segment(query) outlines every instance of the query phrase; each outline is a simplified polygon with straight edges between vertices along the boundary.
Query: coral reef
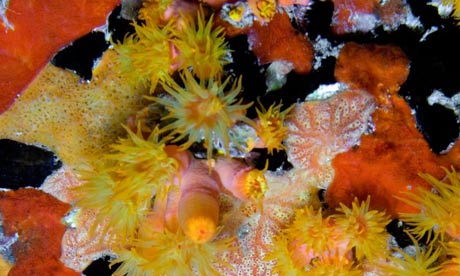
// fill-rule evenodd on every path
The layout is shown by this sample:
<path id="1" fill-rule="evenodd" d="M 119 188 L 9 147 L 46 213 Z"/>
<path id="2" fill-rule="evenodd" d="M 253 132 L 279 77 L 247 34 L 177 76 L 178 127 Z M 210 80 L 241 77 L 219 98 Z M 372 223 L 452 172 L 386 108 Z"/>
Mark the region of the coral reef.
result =
<path id="1" fill-rule="evenodd" d="M 120 16 L 131 19 L 125 33 L 112 34 L 104 43 L 111 46 L 97 63 L 90 80 L 82 81 L 72 73 L 48 65 L 9 110 L 0 115 L 0 137 L 42 146 L 53 151 L 63 164 L 41 187 L 0 192 L 0 207 L 5 233 L 0 236 L 0 252 L 13 252 L 0 269 L 11 269 L 9 275 L 75 275 L 85 270 L 91 261 L 104 256 L 114 275 L 410 275 L 456 274 L 460 270 L 458 210 L 460 148 L 457 142 L 441 154 L 434 153 L 419 129 L 408 99 L 397 94 L 411 71 L 407 42 L 415 37 L 418 43 L 435 31 L 424 29 L 412 15 L 412 8 L 427 5 L 396 0 L 379 2 L 363 0 L 338 0 L 327 2 L 258 0 L 238 1 L 209 0 L 205 2 L 176 0 L 124 0 Z M 17 36 L 7 46 L 16 44 L 30 67 L 16 66 L 14 62 L 1 63 L 0 71 L 10 69 L 12 74 L 34 73 L 44 61 L 43 43 L 49 56 L 55 41 L 37 43 L 37 55 L 29 55 L 21 43 L 36 40 L 23 36 L 20 16 L 13 13 L 24 1 L 1 1 L 0 17 L 7 34 Z M 98 22 L 115 2 L 95 3 L 94 11 L 85 11 L 89 4 L 80 3 L 85 18 L 90 17 L 87 27 Z M 70 30 L 47 30 L 47 34 L 68 41 Z M 330 19 L 320 19 L 313 8 L 319 7 L 330 12 Z M 31 1 L 31 8 L 42 3 L 36 14 L 43 15 L 48 2 Z M 409 27 L 427 33 L 400 38 Z M 450 98 L 452 91 L 440 91 Z M 24 85 L 19 81 L 5 86 Z M 387 44 L 387 40 L 404 46 Z"/>

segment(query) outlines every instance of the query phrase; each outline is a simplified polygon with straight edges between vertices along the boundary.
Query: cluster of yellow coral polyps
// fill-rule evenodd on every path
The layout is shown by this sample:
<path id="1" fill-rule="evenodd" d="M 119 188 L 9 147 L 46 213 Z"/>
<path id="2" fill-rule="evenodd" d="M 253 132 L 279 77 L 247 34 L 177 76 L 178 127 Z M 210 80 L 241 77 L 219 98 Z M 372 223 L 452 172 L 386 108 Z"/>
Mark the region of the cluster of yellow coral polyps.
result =
<path id="1" fill-rule="evenodd" d="M 163 15 L 156 12 L 152 14 L 148 13 L 152 4 L 155 8 L 157 3 L 146 3 L 140 13 L 146 22 L 140 25 L 134 22 L 135 33 L 129 36 L 121 43 L 115 43 L 115 50 L 120 54 L 119 58 L 123 65 L 124 72 L 129 76 L 133 84 L 141 83 L 150 88 L 150 93 L 154 92 L 159 82 L 164 83 L 172 82 L 170 74 L 178 69 L 191 70 L 193 74 L 202 79 L 207 79 L 220 76 L 223 71 L 223 66 L 229 62 L 228 57 L 229 51 L 226 46 L 222 28 L 214 27 L 212 17 L 206 22 L 204 11 L 200 8 L 195 18 L 189 14 L 181 14 L 182 19 L 173 18 L 168 21 L 163 26 L 159 25 L 158 18 Z"/>
<path id="2" fill-rule="evenodd" d="M 165 27 L 160 27 L 148 20 L 144 25 L 134 24 L 136 33 L 125 38 L 122 44 L 115 44 L 115 49 L 119 54 L 119 59 L 122 65 L 122 69 L 128 77 L 130 84 L 134 85 L 141 84 L 150 88 L 150 92 L 154 91 L 159 81 L 168 81 L 172 70 L 172 54 L 168 40 L 171 38 L 173 28 L 172 23 L 168 23 Z"/>
<path id="3" fill-rule="evenodd" d="M 103 231 L 109 233 L 118 243 L 127 243 L 136 237 L 136 233 L 139 223 L 149 213 L 151 199 L 163 189 L 167 189 L 167 183 L 173 179 L 178 167 L 177 160 L 170 158 L 164 150 L 165 144 L 157 140 L 158 131 L 154 131 L 147 140 L 143 139 L 140 132 L 136 134 L 127 129 L 129 138 L 120 139 L 118 143 L 113 145 L 114 152 L 103 159 L 98 167 L 81 172 L 81 178 L 84 184 L 78 187 L 79 199 L 75 205 L 80 208 L 92 209 L 96 211 L 97 220 L 105 223 Z M 93 226 L 93 232 L 97 226 Z M 156 165 L 160 162 L 161 166 Z"/>
<path id="4" fill-rule="evenodd" d="M 128 129 L 128 137 L 113 145 L 114 152 L 105 156 L 100 169 L 82 172 L 83 185 L 76 188 L 80 198 L 76 203 L 76 208 L 91 209 L 96 213 L 97 223 L 93 225 L 92 235 L 99 229 L 111 237 L 112 248 L 118 257 L 112 263 L 122 263 L 115 275 L 147 275 L 154 274 L 167 275 L 171 273 L 179 275 L 189 275 L 195 271 L 210 275 L 215 271 L 213 262 L 219 263 L 218 254 L 228 250 L 231 239 L 225 238 L 210 243 L 218 231 L 219 207 L 219 186 L 215 174 L 209 174 L 207 163 L 191 158 L 188 152 L 178 151 L 176 146 L 166 146 L 158 137 L 158 131 L 154 130 L 147 139 L 143 138 L 141 132 L 134 133 Z"/>
<path id="5" fill-rule="evenodd" d="M 421 211 L 418 213 L 405 213 L 401 214 L 401 218 L 413 227 L 408 231 L 418 239 L 426 238 L 431 252 L 432 248 L 439 248 L 436 251 L 442 250 L 437 255 L 442 255 L 446 254 L 448 257 L 437 261 L 442 262 L 441 266 L 443 273 L 440 275 L 454 275 L 449 273 L 460 273 L 460 249 L 459 239 L 460 237 L 460 217 L 459 213 L 460 203 L 460 175 L 453 168 L 451 172 L 444 168 L 446 175 L 444 179 L 439 180 L 428 174 L 420 174 L 421 177 L 432 186 L 431 190 L 420 188 L 417 189 L 417 193 L 408 194 L 408 198 L 400 199 L 414 206 Z"/>
<path id="6" fill-rule="evenodd" d="M 346 272 L 352 275 L 363 275 L 360 266 L 361 261 L 374 262 L 385 256 L 388 251 L 388 240 L 390 236 L 385 228 L 389 221 L 389 217 L 382 212 L 369 209 L 370 198 L 360 204 L 356 198 L 351 208 L 344 206 L 338 209 L 338 213 L 323 218 L 322 210 L 315 210 L 310 206 L 297 210 L 293 223 L 284 230 L 281 237 L 277 238 L 266 258 L 275 262 L 274 270 L 283 275 L 292 269 L 302 276 L 302 273 L 322 271 L 327 274 L 317 274 L 320 275 L 342 275 Z M 285 255 L 285 251 L 289 252 L 290 261 L 286 261 L 286 257 L 279 254 Z M 342 274 L 332 274 L 340 271 Z M 278 263 L 277 259 L 284 260 Z"/>
<path id="7" fill-rule="evenodd" d="M 428 174 L 419 174 L 422 178 L 432 185 L 434 192 L 423 188 L 418 188 L 417 193 L 407 193 L 408 199 L 402 198 L 400 199 L 414 206 L 420 210 L 420 213 L 402 213 L 401 216 L 408 224 L 415 227 L 410 231 L 419 239 L 427 235 L 427 240 L 431 239 L 444 241 L 452 239 L 456 240 L 460 238 L 460 213 L 457 211 L 460 210 L 460 177 L 454 169 L 452 172 L 446 170 L 446 179 L 449 183 L 439 180 Z"/>
<path id="8" fill-rule="evenodd" d="M 239 226 L 263 215 L 265 200 L 273 201 L 275 195 L 265 196 L 270 188 L 265 178 L 266 170 L 260 171 L 239 160 L 230 159 L 231 130 L 238 122 L 254 128 L 256 123 L 245 116 L 246 110 L 252 103 L 243 104 L 239 96 L 241 89 L 241 78 L 227 77 L 223 79 L 223 66 L 227 61 L 224 57 L 229 53 L 221 29 L 213 27 L 212 15 L 207 22 L 201 6 L 195 19 L 188 12 L 184 18 L 171 18 L 166 23 L 164 13 L 148 14 L 149 5 L 160 5 L 155 1 L 147 1 L 139 13 L 146 22 L 134 25 L 136 33 L 126 38 L 124 42 L 114 45 L 123 66 L 122 70 L 133 86 L 144 84 L 153 93 L 164 93 L 146 97 L 166 111 L 156 126 L 148 127 L 140 119 L 149 119 L 148 115 L 129 121 L 128 137 L 111 146 L 113 152 L 105 156 L 101 166 L 82 173 L 83 185 L 78 188 L 80 198 L 75 205 L 80 208 L 93 210 L 104 232 L 112 238 L 112 249 L 117 256 L 112 263 L 121 263 L 116 275 L 132 275 L 169 274 L 190 275 L 196 273 L 212 275 L 231 267 L 229 259 L 223 257 L 235 254 L 241 257 L 241 251 L 232 249 L 244 247 L 245 241 L 236 239 Z M 274 142 L 266 141 L 265 147 L 280 149 L 285 135 L 284 120 L 289 110 L 281 112 L 278 105 L 258 112 L 262 122 L 257 131 L 266 138 L 282 130 Z M 289 221 L 289 206 L 281 207 L 272 202 L 265 211 L 280 220 Z M 203 141 L 207 150 L 207 160 L 194 159 L 187 150 L 192 144 Z M 219 144 L 224 156 L 213 159 L 215 144 Z M 229 199 L 234 208 L 226 209 L 221 198 L 225 196 Z M 176 81 L 171 75 L 176 69 L 181 80 Z M 268 217 L 267 223 L 276 226 L 277 222 Z M 271 234 L 263 234 L 258 239 L 269 239 Z M 252 227 L 258 228 L 263 224 L 256 221 Z M 93 225 L 93 231 L 101 229 L 99 225 Z M 233 217 L 240 221 L 231 226 Z M 270 267 L 265 262 L 260 265 Z"/>
<path id="9" fill-rule="evenodd" d="M 362 275 L 366 270 L 382 274 L 397 271 L 401 267 L 414 272 L 422 271 L 436 272 L 433 262 L 439 258 L 440 250 L 429 249 L 425 251 L 415 243 L 417 250 L 415 258 L 402 254 L 404 260 L 390 258 L 389 234 L 385 228 L 390 218 L 382 212 L 370 209 L 370 199 L 360 203 L 356 198 L 349 208 L 342 204 L 337 210 L 323 216 L 322 211 L 310 204 L 314 201 L 312 194 L 319 187 L 326 188 L 333 178 L 332 157 L 358 144 L 376 107 L 375 100 L 368 92 L 356 89 L 343 91 L 327 99 L 305 101 L 282 112 L 281 105 L 274 105 L 257 111 L 259 121 L 253 122 L 244 115 L 250 104 L 243 104 L 238 98 L 241 88 L 241 78 L 224 77 L 225 55 L 229 54 L 221 28 L 213 28 L 212 16 L 207 22 L 200 6 L 196 19 L 188 14 L 182 19 L 173 17 L 166 23 L 164 13 L 148 14 L 149 5 L 160 5 L 154 1 L 148 1 L 140 12 L 146 23 L 135 27 L 136 33 L 115 47 L 125 65 L 125 71 L 134 81 L 143 83 L 150 87 L 150 93 L 162 91 L 150 99 L 166 110 L 152 135 L 157 138 L 144 139 L 140 120 L 131 125 L 138 133 L 128 130 L 128 137 L 112 147 L 116 151 L 105 158 L 109 165 L 85 178 L 86 184 L 79 189 L 84 193 L 76 206 L 97 210 L 99 220 L 106 224 L 107 231 L 123 242 L 112 248 L 117 256 L 112 262 L 121 264 L 115 275 L 190 275 L 194 274 L 211 275 L 218 274 L 269 275 L 273 273 L 301 275 L 307 273 L 314 275 Z M 286 149 L 289 161 L 295 166 L 291 171 L 280 174 L 257 170 L 238 160 L 214 155 L 216 141 L 221 144 L 225 157 L 230 157 L 231 130 L 239 121 L 254 128 L 257 138 L 268 151 Z M 202 141 L 207 150 L 207 160 L 197 160 L 187 151 L 193 144 Z M 456 228 L 445 226 L 446 234 L 457 233 Z M 450 242 L 450 254 L 456 254 L 456 245 Z M 457 258 L 450 258 L 449 267 L 455 267 Z M 177 69 L 180 80 L 176 81 L 171 75 Z M 119 214 L 115 213 L 120 207 L 125 210 Z M 166 145 L 173 142 L 179 146 Z M 163 89 L 157 89 L 158 82 Z"/>

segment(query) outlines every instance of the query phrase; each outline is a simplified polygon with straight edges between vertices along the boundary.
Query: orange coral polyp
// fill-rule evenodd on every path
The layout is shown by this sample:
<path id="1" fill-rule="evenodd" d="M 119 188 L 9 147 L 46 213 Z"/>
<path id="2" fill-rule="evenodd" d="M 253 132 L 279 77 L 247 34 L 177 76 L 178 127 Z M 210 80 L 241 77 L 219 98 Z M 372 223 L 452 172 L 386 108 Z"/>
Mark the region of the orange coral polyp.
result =
<path id="1" fill-rule="evenodd" d="M 266 179 L 264 174 L 268 167 L 268 162 L 265 168 L 261 170 L 256 169 L 236 159 L 222 158 L 218 158 L 214 165 L 213 169 L 217 174 L 218 180 L 222 190 L 229 192 L 234 196 L 242 200 L 259 200 L 263 199 L 268 187 Z"/>
<path id="2" fill-rule="evenodd" d="M 282 143 L 285 138 L 286 138 L 288 129 L 284 124 L 284 120 L 286 119 L 288 114 L 294 106 L 294 105 L 283 111 L 281 111 L 282 104 L 281 103 L 277 105 L 273 104 L 266 110 L 260 103 L 261 110 L 255 108 L 258 116 L 258 120 L 256 124 L 256 132 L 258 137 L 263 141 L 264 145 L 268 150 L 268 154 L 272 154 L 274 149 L 279 150 L 285 149 L 285 147 Z"/>
<path id="3" fill-rule="evenodd" d="M 225 39 L 223 27 L 213 27 L 213 14 L 206 22 L 203 10 L 199 9 L 196 19 L 188 15 L 183 16 L 184 20 L 181 30 L 175 32 L 176 37 L 173 41 L 174 46 L 178 49 L 179 53 L 178 60 L 179 60 L 181 69 L 190 68 L 194 75 L 201 79 L 208 79 L 218 77 L 223 73 L 223 66 L 229 63 L 227 57 L 229 52 Z"/>
<path id="4" fill-rule="evenodd" d="M 400 216 L 407 224 L 414 226 L 411 230 L 417 239 L 426 236 L 429 241 L 433 237 L 434 240 L 439 239 L 444 240 L 448 237 L 455 239 L 460 239 L 460 217 L 458 210 L 460 207 L 460 175 L 453 168 L 451 172 L 444 168 L 446 175 L 445 180 L 439 180 L 435 177 L 429 174 L 419 174 L 423 179 L 432 186 L 432 189 L 427 189 L 420 187 L 417 188 L 417 193 L 406 193 L 407 198 L 397 197 L 402 201 L 421 210 L 420 213 L 401 213 Z M 435 194 L 432 190 L 436 190 Z"/>
<path id="5" fill-rule="evenodd" d="M 203 243 L 212 239 L 216 232 L 218 223 L 219 209 L 219 205 L 218 201 L 215 197 L 205 193 L 193 193 L 181 198 L 178 211 L 179 217 L 179 224 L 186 235 L 193 241 L 197 243 Z"/>
<path id="6" fill-rule="evenodd" d="M 161 132 L 167 132 L 172 131 L 170 134 L 176 136 L 173 141 L 176 142 L 186 138 L 188 140 L 181 145 L 181 149 L 186 149 L 191 146 L 194 142 L 199 142 L 203 140 L 207 149 L 207 157 L 211 158 L 213 147 L 213 141 L 217 140 L 221 141 L 225 150 L 225 154 L 229 154 L 229 147 L 230 139 L 228 130 L 238 121 L 242 121 L 252 125 L 252 121 L 245 116 L 246 109 L 252 104 L 241 104 L 242 100 L 236 99 L 241 89 L 241 78 L 232 83 L 229 91 L 224 93 L 224 90 L 230 82 L 230 77 L 223 81 L 213 79 L 196 81 L 190 71 L 184 70 L 182 76 L 184 87 L 180 86 L 174 82 L 163 85 L 164 89 L 172 96 L 163 98 L 153 97 L 151 99 L 165 106 L 169 113 L 162 120 L 173 119 L 174 121 L 163 128 Z"/>
<path id="7" fill-rule="evenodd" d="M 276 12 L 276 10 L 277 4 L 275 0 L 249 0 L 248 3 L 249 6 L 253 12 L 257 19 L 263 22 L 269 22 L 274 16 Z"/>
<path id="8" fill-rule="evenodd" d="M 173 26 L 171 22 L 162 27 L 157 26 L 154 22 L 147 21 L 146 23 L 141 25 L 134 23 L 135 30 L 135 34 L 125 37 L 123 43 L 118 43 L 114 45 L 115 50 L 119 53 L 119 59 L 122 66 L 122 70 L 125 74 L 128 80 L 132 85 L 136 85 L 140 83 L 150 88 L 150 93 L 153 93 L 158 83 L 170 81 L 170 74 L 173 66 L 172 61 L 173 54 L 171 50 L 170 40 L 172 36 Z"/>
<path id="9" fill-rule="evenodd" d="M 354 248 L 356 259 L 360 261 L 364 259 L 364 257 L 371 261 L 378 258 L 387 251 L 387 243 L 390 236 L 386 230 L 386 226 L 390 221 L 389 216 L 382 212 L 374 210 L 369 210 L 370 202 L 370 196 L 368 196 L 367 200 L 360 203 L 357 198 L 355 198 L 350 208 L 340 203 L 341 208 L 337 209 L 344 214 L 332 216 L 336 221 L 336 225 L 342 231 L 344 236 L 349 242 L 349 249 Z"/>
<path id="10" fill-rule="evenodd" d="M 267 183 L 263 173 L 264 172 L 257 169 L 251 169 L 247 174 L 246 182 L 244 186 L 244 189 L 245 193 L 249 198 L 254 199 L 259 199 L 263 198 L 265 193 L 268 189 Z"/>

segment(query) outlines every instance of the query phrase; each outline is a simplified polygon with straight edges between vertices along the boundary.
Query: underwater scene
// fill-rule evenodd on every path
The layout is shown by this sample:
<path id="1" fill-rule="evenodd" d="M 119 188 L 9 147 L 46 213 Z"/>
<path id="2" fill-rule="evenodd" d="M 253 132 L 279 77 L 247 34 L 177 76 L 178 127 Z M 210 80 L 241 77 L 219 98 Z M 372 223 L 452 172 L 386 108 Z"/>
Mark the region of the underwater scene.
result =
<path id="1" fill-rule="evenodd" d="M 454 0 L 57 0 L 0 0 L 0 276 L 73 276 L 228 275 L 409 276 L 460 275 L 460 1 Z"/>

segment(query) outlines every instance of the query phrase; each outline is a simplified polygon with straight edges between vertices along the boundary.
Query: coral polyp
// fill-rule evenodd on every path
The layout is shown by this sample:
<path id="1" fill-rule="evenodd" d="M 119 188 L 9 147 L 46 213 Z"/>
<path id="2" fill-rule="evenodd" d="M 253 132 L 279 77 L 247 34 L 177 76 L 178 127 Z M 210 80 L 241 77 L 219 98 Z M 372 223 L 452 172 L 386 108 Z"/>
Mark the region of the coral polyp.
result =
<path id="1" fill-rule="evenodd" d="M 270 21 L 274 16 L 276 12 L 277 4 L 278 3 L 274 0 L 249 0 L 248 3 L 249 6 L 253 12 L 257 19 L 264 23 L 266 23 Z"/>
<path id="2" fill-rule="evenodd" d="M 189 193 L 188 196 L 182 197 L 178 207 L 179 216 L 178 214 L 179 223 L 185 234 L 193 241 L 197 243 L 204 243 L 210 241 L 214 236 L 217 230 L 219 211 L 218 199 L 211 195 L 206 193 Z"/>
<path id="3" fill-rule="evenodd" d="M 279 275 L 301 276 L 306 273 L 303 267 L 299 264 L 295 262 L 295 253 L 290 246 L 290 242 L 286 235 L 280 235 L 274 239 L 273 245 L 270 250 L 266 255 L 266 259 L 274 262 L 273 271 Z"/>
<path id="4" fill-rule="evenodd" d="M 415 227 L 410 231 L 417 238 L 421 238 L 427 235 L 428 240 L 440 238 L 442 240 L 449 238 L 456 239 L 460 238 L 460 215 L 458 211 L 460 208 L 460 175 L 455 170 L 449 171 L 445 168 L 446 175 L 446 180 L 439 180 L 428 174 L 419 174 L 423 179 L 433 186 L 433 191 L 419 187 L 417 193 L 407 193 L 408 199 L 399 198 L 405 202 L 420 209 L 420 213 L 402 213 L 401 216 L 405 222 Z"/>
<path id="5" fill-rule="evenodd" d="M 108 232 L 116 240 L 124 242 L 131 240 L 135 235 L 136 229 L 140 221 L 148 213 L 152 199 L 157 192 L 166 188 L 164 184 L 171 180 L 177 171 L 178 164 L 175 159 L 169 157 L 164 150 L 165 144 L 158 140 L 158 131 L 156 130 L 145 140 L 140 132 L 134 133 L 127 128 L 128 137 L 119 140 L 119 142 L 113 145 L 114 152 L 105 156 L 99 167 L 89 170 L 81 170 L 83 185 L 76 188 L 80 198 L 75 205 L 80 208 L 96 210 L 97 220 L 105 225 L 104 232 Z"/>
<path id="6" fill-rule="evenodd" d="M 268 186 L 264 175 L 264 171 L 262 171 L 255 169 L 251 169 L 253 170 L 248 171 L 244 187 L 244 192 L 247 197 L 251 199 L 257 200 L 262 199 L 264 198 L 264 194 L 268 191 Z"/>
<path id="7" fill-rule="evenodd" d="M 294 105 L 283 111 L 281 111 L 282 104 L 281 103 L 277 105 L 273 104 L 267 110 L 260 104 L 261 108 L 256 110 L 258 116 L 258 120 L 256 124 L 256 128 L 257 136 L 260 138 L 270 154 L 272 154 L 274 150 L 281 150 L 286 148 L 282 143 L 285 138 L 287 137 L 288 129 L 284 124 L 284 120 L 287 118 L 288 114 Z"/>
<path id="8" fill-rule="evenodd" d="M 292 240 L 297 239 L 300 246 L 304 246 L 304 254 L 306 257 L 311 249 L 310 255 L 312 257 L 323 254 L 323 253 L 334 249 L 335 245 L 332 241 L 340 241 L 340 233 L 336 231 L 331 227 L 333 223 L 329 217 L 323 218 L 321 210 L 317 211 L 313 209 L 314 208 L 310 206 L 308 207 L 297 210 L 295 215 L 294 222 L 286 229 L 286 233 Z M 308 257 L 305 263 L 309 262 Z"/>
<path id="9" fill-rule="evenodd" d="M 144 0 L 142 3 L 142 8 L 140 8 L 138 17 L 142 20 L 151 22 L 157 24 L 161 23 L 162 20 L 164 20 L 164 15 L 168 7 L 172 4 L 173 0 Z"/>
<path id="10" fill-rule="evenodd" d="M 182 143 L 181 148 L 186 149 L 190 147 L 194 142 L 199 142 L 203 140 L 207 149 L 207 156 L 211 158 L 213 147 L 213 141 L 217 140 L 222 142 L 225 154 L 229 154 L 229 142 L 230 144 L 229 130 L 236 122 L 241 121 L 252 125 L 252 121 L 245 116 L 246 110 L 252 103 L 246 104 L 241 104 L 243 100 L 238 100 L 237 96 L 241 90 L 241 78 L 239 78 L 231 84 L 229 91 L 224 91 L 230 82 L 230 76 L 223 82 L 214 79 L 206 80 L 200 79 L 198 82 L 188 70 L 184 70 L 181 75 L 184 87 L 180 86 L 175 82 L 163 85 L 164 89 L 168 92 L 171 97 L 152 97 L 152 99 L 161 104 L 166 108 L 169 113 L 162 120 L 173 119 L 174 121 L 163 128 L 163 132 L 172 131 L 171 135 L 177 135 L 173 141 L 176 142 L 186 139 L 186 142 Z"/>
<path id="11" fill-rule="evenodd" d="M 417 241 L 410 234 L 409 236 L 414 244 L 415 250 L 415 254 L 410 254 L 398 248 L 396 249 L 402 258 L 394 256 L 389 257 L 390 261 L 379 265 L 377 275 L 391 275 L 408 276 L 413 275 L 430 276 L 439 275 L 441 266 L 436 262 L 442 252 L 441 247 L 435 248 L 431 246 L 425 249 L 421 247 Z"/>
<path id="12" fill-rule="evenodd" d="M 133 85 L 141 84 L 149 88 L 151 93 L 154 91 L 159 81 L 166 81 L 170 79 L 172 56 L 170 42 L 172 37 L 173 25 L 171 21 L 162 28 L 151 21 L 147 21 L 143 24 L 133 23 L 135 29 L 135 33 L 126 37 L 122 43 L 116 43 L 114 48 L 119 54 L 119 59 L 121 63 L 121 69 L 126 75 L 129 82 Z"/>
<path id="13" fill-rule="evenodd" d="M 181 29 L 175 32 L 176 38 L 172 41 L 180 53 L 178 58 L 182 68 L 190 68 L 195 75 L 201 79 L 215 78 L 221 75 L 223 71 L 223 66 L 229 62 L 229 50 L 227 47 L 222 27 L 213 27 L 213 15 L 206 22 L 203 10 L 199 9 L 196 20 L 191 16 L 185 16 Z"/>
<path id="14" fill-rule="evenodd" d="M 226 265 L 224 259 L 220 258 L 231 246 L 231 239 L 223 239 L 202 244 L 195 243 L 188 238 L 184 233 L 179 230 L 175 232 L 166 231 L 150 233 L 151 239 L 147 240 L 137 240 L 130 249 L 124 249 L 119 253 L 119 257 L 112 262 L 112 264 L 122 263 L 113 275 L 118 276 L 128 275 L 133 276 L 158 275 L 217 275 L 219 274 L 215 268 L 215 264 Z"/>
<path id="15" fill-rule="evenodd" d="M 334 217 L 336 221 L 337 227 L 343 231 L 345 239 L 349 241 L 349 247 L 354 249 L 356 259 L 360 261 L 366 258 L 371 261 L 379 258 L 388 251 L 388 240 L 390 236 L 385 227 L 390 221 L 389 216 L 382 212 L 375 210 L 369 210 L 370 198 L 369 196 L 366 201 L 360 203 L 355 197 L 351 208 L 341 204 L 341 208 L 337 209 L 343 214 Z"/>

